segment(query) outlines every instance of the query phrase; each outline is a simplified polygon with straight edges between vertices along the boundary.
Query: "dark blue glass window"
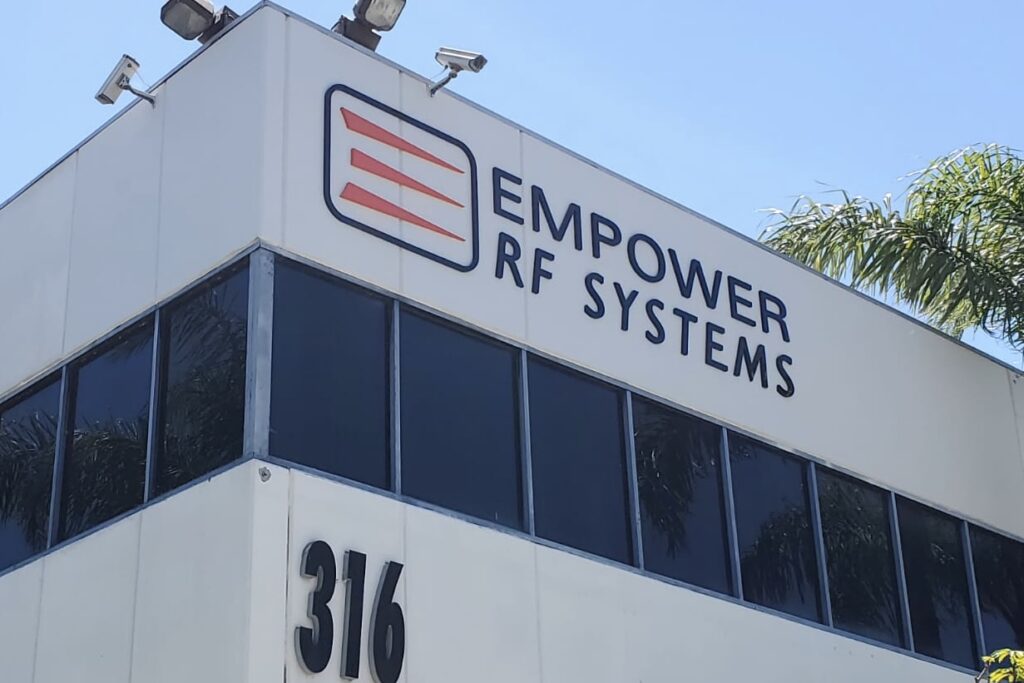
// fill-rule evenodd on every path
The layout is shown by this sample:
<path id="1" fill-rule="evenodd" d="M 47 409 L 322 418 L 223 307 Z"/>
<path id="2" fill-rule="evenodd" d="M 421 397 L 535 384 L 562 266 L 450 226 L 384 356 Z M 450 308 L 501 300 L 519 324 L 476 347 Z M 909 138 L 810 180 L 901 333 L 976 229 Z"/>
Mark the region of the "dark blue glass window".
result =
<path id="1" fill-rule="evenodd" d="M 243 437 L 248 299 L 248 271 L 243 269 L 206 284 L 165 309 L 162 314 L 162 388 L 160 446 L 155 464 L 153 488 L 155 494 L 163 493 L 195 479 L 243 455 Z"/>
<path id="2" fill-rule="evenodd" d="M 965 564 L 960 529 L 962 523 L 949 516 L 900 497 L 897 504 L 911 621 L 915 650 L 920 653 L 971 668 L 977 665 Z"/>
<path id="3" fill-rule="evenodd" d="M 627 478 L 622 413 L 622 393 L 608 386 L 531 356 L 528 369 L 533 483 L 536 533 L 544 538 L 625 563 L 633 561 L 628 514 Z"/>
<path id="4" fill-rule="evenodd" d="M 390 488 L 390 432 L 389 425 L 390 379 L 390 301 L 312 270 L 280 259 L 276 260 L 270 446 L 272 455 L 381 488 Z"/>
<path id="5" fill-rule="evenodd" d="M 522 528 L 522 501 L 518 395 L 518 351 L 404 309 L 400 324 L 401 355 L 400 362 L 401 389 L 402 491 L 411 496 L 509 527 Z"/>
<path id="6" fill-rule="evenodd" d="M 730 432 L 729 436 L 737 530 L 744 597 L 752 602 L 815 621 L 821 620 L 818 571 L 810 514 L 807 466 L 804 461 L 746 437 Z"/>
<path id="7" fill-rule="evenodd" d="M 901 606 L 896 579 L 896 565 L 891 533 L 889 509 L 889 494 L 877 488 L 818 467 L 818 486 L 833 622 L 837 628 L 895 645 L 902 645 Z"/>
<path id="8" fill-rule="evenodd" d="M 47 542 L 50 500 L 60 394 L 60 381 L 52 379 L 34 387 L 0 408 L 0 571 L 45 550 Z"/>
<path id="9" fill-rule="evenodd" d="M 970 530 L 974 564 L 985 643 L 985 652 L 991 652 L 1002 648 L 1024 649 L 1024 544 L 983 529 L 972 526 Z"/>
<path id="10" fill-rule="evenodd" d="M 141 504 L 143 500 L 152 360 L 152 324 L 149 320 L 124 333 L 85 358 L 72 371 L 73 385 L 69 440 L 64 464 L 60 505 L 60 538 L 66 540 Z"/>
<path id="11" fill-rule="evenodd" d="M 721 476 L 722 430 L 715 425 L 647 400 L 633 397 L 634 433 L 645 569 L 723 593 L 732 593 Z"/>

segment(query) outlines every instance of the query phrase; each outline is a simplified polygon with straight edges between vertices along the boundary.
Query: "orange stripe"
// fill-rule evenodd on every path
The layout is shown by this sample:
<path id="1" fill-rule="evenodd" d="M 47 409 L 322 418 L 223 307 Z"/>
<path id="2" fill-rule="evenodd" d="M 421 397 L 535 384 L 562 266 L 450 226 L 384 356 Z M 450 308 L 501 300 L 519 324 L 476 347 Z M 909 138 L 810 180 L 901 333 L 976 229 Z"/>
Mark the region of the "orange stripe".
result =
<path id="1" fill-rule="evenodd" d="M 351 163 L 353 167 L 359 169 L 417 191 L 431 197 L 463 209 L 464 205 L 403 173 L 391 167 L 361 151 L 354 148 L 351 151 Z"/>
<path id="2" fill-rule="evenodd" d="M 375 211 L 379 212 L 461 242 L 466 240 L 462 237 L 430 222 L 352 183 L 347 183 L 341 194 L 341 198 Z"/>
<path id="3" fill-rule="evenodd" d="M 378 141 L 457 173 L 464 174 L 462 170 L 448 163 L 436 156 L 408 142 L 402 138 L 345 108 L 341 108 L 341 112 L 346 124 L 347 128 L 357 133 Z"/>

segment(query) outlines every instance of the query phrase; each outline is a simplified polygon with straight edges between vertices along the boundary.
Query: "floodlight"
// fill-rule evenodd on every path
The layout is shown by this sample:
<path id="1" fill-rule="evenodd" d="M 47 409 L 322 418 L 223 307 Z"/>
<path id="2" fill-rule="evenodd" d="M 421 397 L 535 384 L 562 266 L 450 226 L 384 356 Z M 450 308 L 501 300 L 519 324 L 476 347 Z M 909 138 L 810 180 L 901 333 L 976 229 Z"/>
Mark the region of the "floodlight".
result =
<path id="1" fill-rule="evenodd" d="M 389 31 L 395 26 L 406 4 L 406 0 L 358 0 L 353 10 L 357 20 L 361 20 L 377 31 Z"/>
<path id="2" fill-rule="evenodd" d="M 481 72 L 488 60 L 481 54 L 477 52 L 441 47 L 435 55 L 435 60 L 447 69 L 446 75 L 441 79 L 427 86 L 431 96 L 458 76 L 460 72 L 467 70 L 474 73 Z"/>
<path id="3" fill-rule="evenodd" d="M 198 39 L 203 45 L 215 36 L 232 21 L 238 17 L 237 13 L 225 6 L 219 11 L 215 11 L 214 5 L 208 0 L 167 0 L 161 10 L 161 20 L 167 27 L 186 40 Z"/>
<path id="4" fill-rule="evenodd" d="M 215 14 L 214 6 L 207 0 L 168 0 L 161 9 L 161 21 L 170 29 L 186 40 L 195 40 L 214 24 Z"/>
<path id="5" fill-rule="evenodd" d="M 381 38 L 377 31 L 389 31 L 394 27 L 406 4 L 406 0 L 358 0 L 353 9 L 355 20 L 342 16 L 333 28 L 334 31 L 372 51 L 376 50 Z"/>

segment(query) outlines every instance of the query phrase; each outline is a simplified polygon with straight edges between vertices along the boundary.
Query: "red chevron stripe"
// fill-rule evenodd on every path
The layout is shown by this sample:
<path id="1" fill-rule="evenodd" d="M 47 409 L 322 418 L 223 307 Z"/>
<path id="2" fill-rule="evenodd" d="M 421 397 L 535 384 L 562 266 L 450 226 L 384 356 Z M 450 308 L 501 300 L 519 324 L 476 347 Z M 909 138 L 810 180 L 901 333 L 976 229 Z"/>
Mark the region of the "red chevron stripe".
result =
<path id="1" fill-rule="evenodd" d="M 434 189 L 428 186 L 359 150 L 352 148 L 351 153 L 351 163 L 353 167 L 409 188 L 431 197 L 463 209 L 464 205 Z"/>
<path id="2" fill-rule="evenodd" d="M 375 211 L 412 224 L 460 242 L 465 242 L 464 238 L 424 219 L 383 198 L 368 191 L 363 188 L 352 183 L 347 183 L 341 194 L 341 198 Z"/>
<path id="3" fill-rule="evenodd" d="M 375 140 L 457 173 L 464 174 L 462 170 L 448 163 L 436 156 L 410 143 L 389 131 L 343 107 L 341 113 L 348 129 Z"/>

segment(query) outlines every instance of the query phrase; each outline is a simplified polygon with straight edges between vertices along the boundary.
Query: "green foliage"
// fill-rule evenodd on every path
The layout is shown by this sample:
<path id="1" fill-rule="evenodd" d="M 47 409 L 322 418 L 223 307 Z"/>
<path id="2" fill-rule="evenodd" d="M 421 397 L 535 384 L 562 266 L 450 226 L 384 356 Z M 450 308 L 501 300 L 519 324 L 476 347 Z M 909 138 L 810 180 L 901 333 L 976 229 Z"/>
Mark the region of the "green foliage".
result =
<path id="1" fill-rule="evenodd" d="M 890 194 L 879 203 L 842 192 L 840 203 L 821 202 L 806 196 L 799 198 L 790 211 L 772 210 L 773 219 L 761 239 L 773 248 L 825 274 L 874 294 L 889 294 L 906 303 L 934 325 L 955 336 L 977 326 L 1024 350 L 1024 159 L 1013 150 L 997 145 L 967 148 L 938 159 L 912 177 L 902 209 L 896 208 Z"/>
<path id="2" fill-rule="evenodd" d="M 980 680 L 987 674 L 987 680 L 993 683 L 1024 683 L 1024 651 L 1018 651 L 1007 649 L 1001 649 L 981 658 L 985 667 L 975 680 Z M 997 664 L 1002 666 L 993 670 L 992 667 Z"/>

